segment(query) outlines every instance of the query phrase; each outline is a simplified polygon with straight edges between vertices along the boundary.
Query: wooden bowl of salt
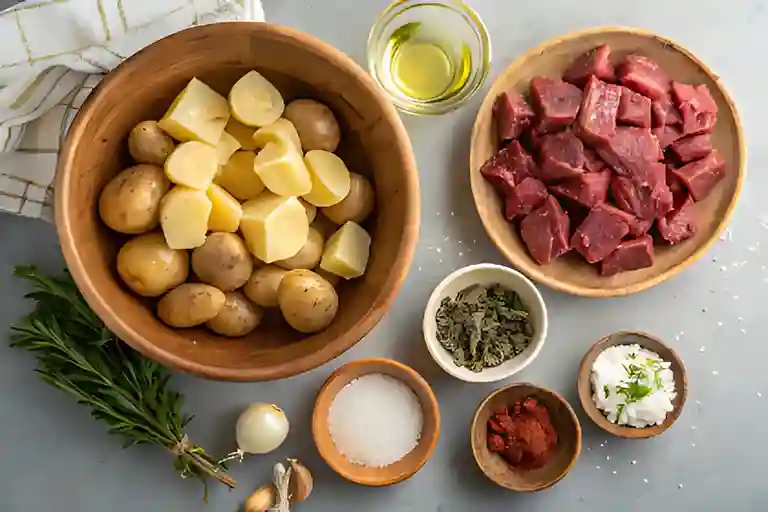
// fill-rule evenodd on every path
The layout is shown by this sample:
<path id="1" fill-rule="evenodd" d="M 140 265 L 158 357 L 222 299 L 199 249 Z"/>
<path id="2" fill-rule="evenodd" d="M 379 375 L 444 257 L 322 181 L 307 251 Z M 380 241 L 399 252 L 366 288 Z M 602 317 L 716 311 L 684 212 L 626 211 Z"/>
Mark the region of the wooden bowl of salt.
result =
<path id="1" fill-rule="evenodd" d="M 360 360 L 346 364 L 333 372 L 318 393 L 312 417 L 313 438 L 321 457 L 337 473 L 349 481 L 368 486 L 389 486 L 408 479 L 421 469 L 433 453 L 439 436 L 440 416 L 436 398 L 429 385 L 415 370 L 394 360 L 381 358 Z"/>

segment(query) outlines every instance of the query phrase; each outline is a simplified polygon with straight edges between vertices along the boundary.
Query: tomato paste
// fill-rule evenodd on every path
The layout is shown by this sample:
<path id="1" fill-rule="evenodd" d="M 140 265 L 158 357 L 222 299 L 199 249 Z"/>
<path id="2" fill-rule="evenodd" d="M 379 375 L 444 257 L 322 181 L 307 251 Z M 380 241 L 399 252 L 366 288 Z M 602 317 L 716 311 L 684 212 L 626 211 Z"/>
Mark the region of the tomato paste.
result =
<path id="1" fill-rule="evenodd" d="M 558 442 L 558 436 L 551 422 L 548 409 L 534 398 L 530 397 L 524 400 L 516 402 L 512 408 L 503 407 L 494 412 L 488 421 L 488 447 L 491 452 L 499 453 L 509 465 L 522 469 L 536 469 L 544 466 L 554 453 Z"/>

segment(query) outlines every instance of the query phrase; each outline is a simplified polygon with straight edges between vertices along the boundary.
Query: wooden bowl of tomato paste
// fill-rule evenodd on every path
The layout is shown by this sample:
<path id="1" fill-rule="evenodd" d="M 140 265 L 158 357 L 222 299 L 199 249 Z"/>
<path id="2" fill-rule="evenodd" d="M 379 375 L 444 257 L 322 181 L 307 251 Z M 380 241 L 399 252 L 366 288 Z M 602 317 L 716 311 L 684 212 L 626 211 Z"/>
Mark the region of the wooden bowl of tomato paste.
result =
<path id="1" fill-rule="evenodd" d="M 488 478 L 500 486 L 518 492 L 533 492 L 549 488 L 566 476 L 576 462 L 581 450 L 581 427 L 578 419 L 572 408 L 562 396 L 554 391 L 527 383 L 516 383 L 501 388 L 493 392 L 481 403 L 476 412 L 471 426 L 471 444 L 474 457 L 479 467 Z"/>

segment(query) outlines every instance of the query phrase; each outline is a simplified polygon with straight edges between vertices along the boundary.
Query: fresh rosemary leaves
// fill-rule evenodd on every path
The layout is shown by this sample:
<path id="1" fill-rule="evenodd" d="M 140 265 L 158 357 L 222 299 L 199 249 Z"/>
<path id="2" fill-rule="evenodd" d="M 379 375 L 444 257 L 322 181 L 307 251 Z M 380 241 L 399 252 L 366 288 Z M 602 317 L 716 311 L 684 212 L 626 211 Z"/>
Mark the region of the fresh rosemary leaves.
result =
<path id="1" fill-rule="evenodd" d="M 31 281 L 36 289 L 26 296 L 36 302 L 36 309 L 12 328 L 11 345 L 32 352 L 38 361 L 37 372 L 45 382 L 75 397 L 80 404 L 90 407 L 92 416 L 108 425 L 110 433 L 118 434 L 126 438 L 125 446 L 148 443 L 162 446 L 176 456 L 174 465 L 183 477 L 197 477 L 205 483 L 207 477 L 212 477 L 231 488 L 235 487 L 235 482 L 226 472 L 226 468 L 202 448 L 191 443 L 183 430 L 193 417 L 181 414 L 182 396 L 168 388 L 170 374 L 165 368 L 124 346 L 87 305 L 70 276 L 52 277 L 41 274 L 32 266 L 16 267 L 15 275 Z"/>
<path id="2" fill-rule="evenodd" d="M 443 299 L 436 314 L 437 338 L 444 348 L 452 353 L 454 364 L 478 373 L 485 368 L 497 366 L 523 352 L 528 346 L 534 333 L 527 309 L 516 292 L 497 285 L 486 286 L 474 285 L 459 292 L 454 300 L 449 297 Z"/>

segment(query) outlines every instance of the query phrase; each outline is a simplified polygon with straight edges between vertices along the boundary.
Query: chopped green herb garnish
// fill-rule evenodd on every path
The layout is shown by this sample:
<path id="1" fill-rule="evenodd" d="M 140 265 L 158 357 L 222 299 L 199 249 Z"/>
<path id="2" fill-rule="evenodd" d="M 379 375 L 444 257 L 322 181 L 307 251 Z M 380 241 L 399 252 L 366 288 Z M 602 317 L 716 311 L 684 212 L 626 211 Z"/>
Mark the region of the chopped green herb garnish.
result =
<path id="1" fill-rule="evenodd" d="M 606 383 L 603 387 L 604 392 L 604 396 L 606 399 L 608 398 L 610 393 L 609 392 L 609 387 Z"/>

